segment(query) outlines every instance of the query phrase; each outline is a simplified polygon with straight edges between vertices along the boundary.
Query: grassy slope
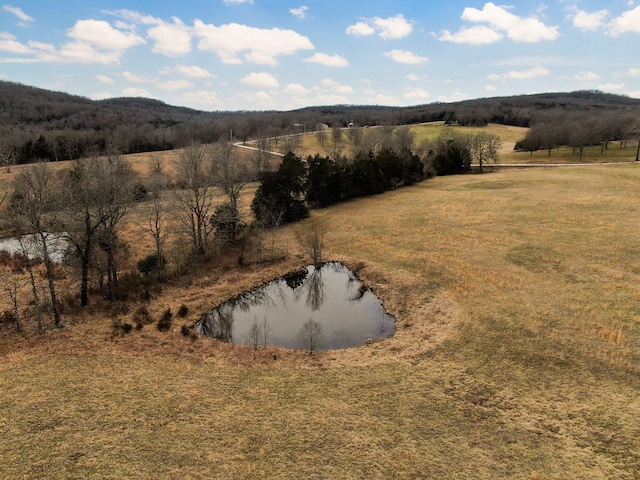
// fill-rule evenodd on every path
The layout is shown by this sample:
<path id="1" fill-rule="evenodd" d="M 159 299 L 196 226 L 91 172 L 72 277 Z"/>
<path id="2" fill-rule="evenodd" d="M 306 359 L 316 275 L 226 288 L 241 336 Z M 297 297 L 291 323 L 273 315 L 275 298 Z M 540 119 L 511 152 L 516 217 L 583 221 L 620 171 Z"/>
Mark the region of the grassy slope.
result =
<path id="1" fill-rule="evenodd" d="M 313 213 L 326 224 L 328 256 L 348 261 L 379 294 L 400 323 L 395 337 L 373 345 L 314 356 L 270 350 L 254 363 L 249 352 L 203 340 L 190 343 L 178 330 L 162 335 L 150 327 L 114 342 L 109 341 L 109 321 L 89 314 L 77 326 L 39 338 L 1 342 L 0 369 L 0 478 L 636 478 L 640 467 L 639 336 L 640 249 L 637 245 L 640 169 L 635 165 L 576 169 L 523 170 L 435 179 L 408 188 Z M 151 310 L 184 301 L 213 302 L 230 289 L 240 288 L 270 274 L 251 269 L 241 272 L 220 272 L 189 287 L 166 289 Z M 294 255 L 284 269 L 301 260 Z M 296 225 L 282 233 L 289 238 Z"/>

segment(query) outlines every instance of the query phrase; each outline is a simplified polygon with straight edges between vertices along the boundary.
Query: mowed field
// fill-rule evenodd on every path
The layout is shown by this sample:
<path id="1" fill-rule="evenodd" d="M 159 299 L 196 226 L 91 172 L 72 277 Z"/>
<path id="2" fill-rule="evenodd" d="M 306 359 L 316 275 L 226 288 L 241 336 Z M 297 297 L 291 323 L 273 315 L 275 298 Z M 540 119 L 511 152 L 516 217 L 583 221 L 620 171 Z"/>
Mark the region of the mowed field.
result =
<path id="1" fill-rule="evenodd" d="M 325 227 L 326 259 L 346 262 L 382 298 L 388 311 L 398 318 L 395 337 L 353 349 L 310 354 L 267 348 L 254 360 L 250 349 L 181 336 L 180 326 L 229 295 L 307 263 L 294 238 L 305 223 L 283 228 L 276 242 L 290 255 L 280 262 L 229 269 L 212 263 L 189 281 L 172 281 L 148 306 L 155 316 L 168 307 L 189 306 L 190 315 L 163 334 L 151 325 L 120 338 L 111 338 L 111 319 L 95 308 L 65 319 L 69 327 L 40 336 L 17 337 L 3 330 L 0 348 L 0 478 L 273 478 L 638 479 L 640 467 L 640 164 L 602 166 L 525 169 L 431 179 L 411 187 L 313 212 L 311 221 L 321 222 Z"/>

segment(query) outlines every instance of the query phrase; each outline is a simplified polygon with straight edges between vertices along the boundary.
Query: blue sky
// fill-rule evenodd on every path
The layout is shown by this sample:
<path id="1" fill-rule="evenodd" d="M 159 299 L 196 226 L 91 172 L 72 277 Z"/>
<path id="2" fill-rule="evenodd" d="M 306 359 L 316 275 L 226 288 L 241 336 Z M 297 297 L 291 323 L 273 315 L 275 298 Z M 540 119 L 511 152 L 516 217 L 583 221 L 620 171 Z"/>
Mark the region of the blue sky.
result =
<path id="1" fill-rule="evenodd" d="M 349 104 L 408 105 L 530 93 L 595 89 L 640 98 L 640 2 L 629 0 L 596 1 L 584 0 L 511 1 L 501 2 L 445 0 L 344 1 L 326 0 L 206 0 L 161 2 L 148 0 L 80 1 L 17 0 L 0 6 L 0 79 L 99 99 L 124 96 L 143 96 L 203 110 L 287 110 L 313 105 Z"/>

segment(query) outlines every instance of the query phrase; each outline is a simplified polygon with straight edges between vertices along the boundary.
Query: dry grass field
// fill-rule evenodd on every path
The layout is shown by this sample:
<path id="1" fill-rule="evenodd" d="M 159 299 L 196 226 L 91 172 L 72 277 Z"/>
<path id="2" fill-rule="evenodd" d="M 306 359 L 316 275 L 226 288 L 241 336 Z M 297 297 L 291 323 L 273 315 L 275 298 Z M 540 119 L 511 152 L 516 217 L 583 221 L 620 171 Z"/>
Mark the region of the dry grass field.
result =
<path id="1" fill-rule="evenodd" d="M 326 259 L 346 262 L 383 300 L 388 311 L 398 319 L 395 337 L 356 348 L 315 354 L 266 348 L 254 360 L 249 349 L 181 335 L 180 326 L 192 323 L 201 311 L 247 288 L 305 264 L 294 235 L 304 224 L 282 228 L 276 243 L 289 256 L 277 262 L 232 268 L 220 258 L 200 267 L 190 277 L 171 281 L 147 305 L 152 315 L 187 304 L 190 314 L 175 321 L 171 332 L 161 333 L 152 325 L 113 339 L 110 316 L 95 305 L 82 312 L 68 311 L 65 329 L 21 336 L 0 330 L 0 478 L 302 478 L 607 479 L 640 479 L 640 165 L 623 165 L 510 170 L 486 174 L 435 178 L 415 186 L 313 212 L 312 219 L 325 225 Z M 141 248 L 135 229 L 129 228 L 135 248 Z M 119 312 L 127 320 L 137 305 Z"/>

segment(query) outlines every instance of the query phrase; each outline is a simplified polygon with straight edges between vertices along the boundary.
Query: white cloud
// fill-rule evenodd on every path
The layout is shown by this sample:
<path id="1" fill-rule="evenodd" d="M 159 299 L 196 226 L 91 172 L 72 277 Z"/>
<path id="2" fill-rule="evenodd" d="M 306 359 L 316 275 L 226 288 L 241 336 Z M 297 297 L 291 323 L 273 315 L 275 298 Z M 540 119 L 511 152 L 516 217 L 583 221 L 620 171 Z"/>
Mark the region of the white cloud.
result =
<path id="1" fill-rule="evenodd" d="M 141 75 L 131 73 L 131 72 L 126 71 L 121 74 L 120 75 L 126 80 L 132 83 L 145 83 L 150 84 L 155 83 L 155 80 L 145 77 Z"/>
<path id="2" fill-rule="evenodd" d="M 303 85 L 295 83 L 291 83 L 284 88 L 283 91 L 286 94 L 291 95 L 302 96 L 307 95 L 312 92 L 311 91 L 303 86 Z"/>
<path id="3" fill-rule="evenodd" d="M 620 16 L 612 20 L 607 26 L 607 31 L 610 35 L 615 36 L 630 32 L 635 33 L 640 33 L 640 5 L 635 8 L 625 12 Z"/>
<path id="4" fill-rule="evenodd" d="M 406 19 L 402 14 L 398 14 L 398 15 L 384 19 L 383 18 L 375 17 L 372 21 L 374 27 L 378 31 L 381 38 L 386 40 L 403 38 L 412 33 L 413 29 L 412 23 Z"/>
<path id="5" fill-rule="evenodd" d="M 594 12 L 588 12 L 580 10 L 577 10 L 573 16 L 572 22 L 575 27 L 584 30 L 596 30 L 604 25 L 605 19 L 609 16 L 609 12 L 605 9 Z"/>
<path id="6" fill-rule="evenodd" d="M 201 67 L 197 66 L 176 65 L 175 70 L 176 71 L 186 76 L 193 78 L 211 78 L 216 75 Z"/>
<path id="7" fill-rule="evenodd" d="M 276 57 L 282 55 L 290 55 L 302 50 L 313 50 L 314 46 L 308 38 L 299 34 L 295 31 L 276 28 L 270 29 L 261 29 L 233 23 L 220 26 L 205 24 L 197 19 L 194 24 L 195 33 L 200 39 L 197 47 L 203 51 L 215 52 L 223 63 L 232 64 L 239 64 L 244 62 L 237 56 L 245 51 L 245 60 L 252 63 L 271 65 L 277 65 Z"/>
<path id="8" fill-rule="evenodd" d="M 524 18 L 507 11 L 508 7 L 498 6 L 488 1 L 481 10 L 471 7 L 466 7 L 463 11 L 461 19 L 469 22 L 487 24 L 484 29 L 463 28 L 457 33 L 453 34 L 445 30 L 438 38 L 443 41 L 454 41 L 460 43 L 480 44 L 485 43 L 493 43 L 499 40 L 498 36 L 503 32 L 512 40 L 516 42 L 533 43 L 545 40 L 554 40 L 559 37 L 558 26 L 547 26 L 535 17 Z M 479 34 L 480 38 L 476 38 L 474 34 Z"/>
<path id="9" fill-rule="evenodd" d="M 489 92 L 493 92 L 497 90 L 496 89 L 493 85 L 488 84 L 486 85 L 485 86 L 485 91 Z"/>
<path id="10" fill-rule="evenodd" d="M 68 36 L 78 42 L 85 43 L 102 50 L 113 52 L 123 52 L 131 47 L 146 43 L 143 38 L 131 32 L 126 32 L 116 29 L 106 22 L 97 20 L 79 20 L 67 33 Z"/>
<path id="11" fill-rule="evenodd" d="M 352 92 L 354 91 L 352 87 L 347 85 L 338 85 L 332 88 L 332 90 L 337 93 L 346 94 L 354 93 Z"/>
<path id="12" fill-rule="evenodd" d="M 310 57 L 303 60 L 303 62 L 317 63 L 325 66 L 334 67 L 345 67 L 349 65 L 348 59 L 338 55 L 330 55 L 323 53 L 316 53 Z"/>
<path id="13" fill-rule="evenodd" d="M 263 91 L 257 92 L 248 92 L 242 93 L 238 95 L 251 105 L 251 109 L 258 109 L 255 107 L 266 108 L 274 108 L 277 104 L 274 98 L 268 93 Z"/>
<path id="14" fill-rule="evenodd" d="M 422 101 L 426 100 L 430 98 L 430 94 L 424 89 L 418 88 L 406 87 L 403 96 L 404 98 L 410 100 L 415 100 Z"/>
<path id="15" fill-rule="evenodd" d="M 26 26 L 27 22 L 32 22 L 35 20 L 31 16 L 27 15 L 21 8 L 8 5 L 4 5 L 3 8 L 5 11 L 14 15 L 20 20 L 20 26 Z"/>
<path id="16" fill-rule="evenodd" d="M 320 86 L 313 87 L 315 91 L 328 91 L 342 94 L 353 93 L 353 88 L 347 85 L 343 85 L 332 79 L 328 78 L 325 78 L 320 80 Z"/>
<path id="17" fill-rule="evenodd" d="M 216 93 L 212 91 L 201 90 L 199 91 L 185 92 L 181 97 L 185 104 L 185 105 L 189 105 L 193 108 L 202 109 L 206 109 L 203 107 L 217 107 L 221 105 L 221 103 Z"/>
<path id="18" fill-rule="evenodd" d="M 636 91 L 634 91 L 628 92 L 628 96 L 633 97 L 631 98 L 636 98 L 640 99 L 640 90 Z"/>
<path id="19" fill-rule="evenodd" d="M 171 91 L 179 90 L 193 87 L 193 83 L 189 82 L 183 79 L 181 80 L 173 80 L 165 82 L 159 83 L 158 86 L 164 90 Z"/>
<path id="20" fill-rule="evenodd" d="M 259 73 L 252 73 L 242 78 L 241 82 L 254 87 L 261 88 L 278 88 L 279 84 L 278 80 L 270 74 L 265 72 L 261 72 Z"/>
<path id="21" fill-rule="evenodd" d="M 603 91 L 615 91 L 624 89 L 625 85 L 624 84 L 620 84 L 606 83 L 608 84 L 599 85 L 598 88 Z"/>
<path id="22" fill-rule="evenodd" d="M 379 105 L 383 105 L 394 106 L 400 104 L 398 98 L 391 94 L 389 94 L 382 92 L 384 93 L 379 93 L 372 98 L 372 103 Z"/>
<path id="23" fill-rule="evenodd" d="M 409 64 L 413 64 L 413 65 L 425 63 L 429 61 L 427 57 L 420 56 L 413 53 L 409 51 L 403 50 L 392 50 L 384 53 L 384 55 L 389 58 L 398 63 Z"/>
<path id="24" fill-rule="evenodd" d="M 149 37 L 154 40 L 155 44 L 152 50 L 155 53 L 159 53 L 169 57 L 175 57 L 189 53 L 191 50 L 192 29 L 188 27 L 179 19 L 174 17 L 172 23 L 161 21 L 155 26 L 148 30 Z"/>
<path id="25" fill-rule="evenodd" d="M 437 101 L 448 103 L 453 102 L 457 102 L 469 99 L 469 96 L 463 90 L 458 88 L 454 90 L 452 94 L 448 96 L 438 96 Z"/>
<path id="26" fill-rule="evenodd" d="M 87 64 L 93 64 L 93 63 L 110 65 L 111 64 L 119 64 L 121 52 L 109 51 L 106 52 L 95 49 L 91 44 L 83 42 L 70 42 L 65 45 L 58 51 L 52 51 L 48 48 L 37 55 L 40 60 L 54 62 L 73 62 Z"/>
<path id="27" fill-rule="evenodd" d="M 306 17 L 306 12 L 308 11 L 308 7 L 303 5 L 297 8 L 290 8 L 289 11 L 291 14 L 300 19 L 305 19 Z"/>
<path id="28" fill-rule="evenodd" d="M 113 79 L 105 75 L 98 74 L 94 76 L 95 79 L 101 83 L 107 85 L 114 84 L 115 82 Z"/>
<path id="29" fill-rule="evenodd" d="M 94 100 L 102 100 L 110 98 L 114 97 L 113 96 L 110 92 L 96 92 L 91 94 L 90 93 L 89 97 Z"/>
<path id="30" fill-rule="evenodd" d="M 223 0 L 226 5 L 236 5 L 245 3 L 249 4 L 253 4 L 253 0 Z"/>
<path id="31" fill-rule="evenodd" d="M 601 78 L 599 75 L 593 72 L 580 72 L 574 76 L 575 79 L 581 81 L 588 81 L 597 80 Z"/>
<path id="32" fill-rule="evenodd" d="M 627 75 L 631 76 L 636 77 L 640 76 L 640 68 L 631 68 L 627 71 Z"/>
<path id="33" fill-rule="evenodd" d="M 139 88 L 131 87 L 132 88 L 127 88 L 123 90 L 121 92 L 123 96 L 130 97 L 139 97 L 152 98 L 152 96 L 147 90 Z"/>
<path id="34" fill-rule="evenodd" d="M 384 40 L 400 39 L 405 37 L 412 33 L 414 25 L 401 14 L 386 18 L 375 17 L 371 19 L 351 25 L 346 29 L 346 33 L 350 35 L 361 36 L 367 36 L 376 33 Z"/>
<path id="35" fill-rule="evenodd" d="M 121 57 L 127 49 L 146 43 L 144 39 L 132 32 L 125 31 L 115 28 L 105 21 L 79 20 L 71 29 L 67 30 L 67 34 L 72 40 L 58 49 L 50 44 L 34 41 L 28 41 L 28 47 L 17 43 L 14 39 L 5 35 L 0 35 L 0 50 L 8 50 L 13 49 L 13 53 L 33 55 L 31 59 L 19 59 L 25 62 L 33 61 L 67 63 L 100 64 L 119 64 Z"/>
<path id="36" fill-rule="evenodd" d="M 357 36 L 367 36 L 375 34 L 375 29 L 367 23 L 361 22 L 357 22 L 357 23 L 346 28 L 346 34 Z"/>
<path id="37" fill-rule="evenodd" d="M 29 54 L 33 53 L 32 48 L 17 41 L 15 36 L 7 32 L 0 32 L 0 51 L 16 54 Z"/>
<path id="38" fill-rule="evenodd" d="M 313 102 L 317 105 L 328 105 L 347 104 L 351 102 L 348 97 L 341 95 L 334 94 L 328 93 L 320 93 L 313 97 Z"/>
<path id="39" fill-rule="evenodd" d="M 146 25 L 159 25 L 163 21 L 159 19 L 149 15 L 144 15 L 138 12 L 126 9 L 120 9 L 115 11 L 105 10 L 105 13 L 110 14 L 114 16 L 122 18 L 131 22 Z M 125 24 L 121 24 L 123 29 Z"/>
<path id="40" fill-rule="evenodd" d="M 479 45 L 495 43 L 503 39 L 503 35 L 495 30 L 485 26 L 476 26 L 474 27 L 462 27 L 458 32 L 453 34 L 449 31 L 445 30 L 438 36 L 438 40 L 464 44 Z"/>
<path id="41" fill-rule="evenodd" d="M 493 74 L 486 77 L 490 80 L 511 79 L 528 79 L 535 78 L 548 75 L 551 73 L 550 70 L 544 67 L 535 67 L 528 70 L 516 71 L 512 71 L 502 74 Z"/>

